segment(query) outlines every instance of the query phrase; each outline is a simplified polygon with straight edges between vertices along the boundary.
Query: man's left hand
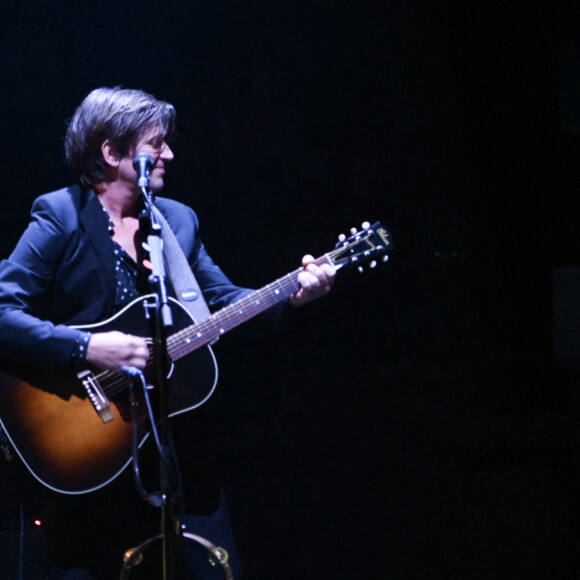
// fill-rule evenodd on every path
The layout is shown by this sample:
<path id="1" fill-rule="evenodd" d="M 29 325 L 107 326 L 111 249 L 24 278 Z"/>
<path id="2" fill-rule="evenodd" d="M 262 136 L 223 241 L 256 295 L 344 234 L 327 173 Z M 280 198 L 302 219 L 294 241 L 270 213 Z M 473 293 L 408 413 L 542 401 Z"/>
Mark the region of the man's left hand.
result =
<path id="1" fill-rule="evenodd" d="M 301 288 L 290 297 L 290 303 L 296 306 L 301 306 L 328 293 L 333 285 L 336 273 L 335 268 L 329 264 L 316 265 L 314 257 L 310 255 L 305 255 L 302 260 L 303 270 L 298 274 L 298 280 Z"/>

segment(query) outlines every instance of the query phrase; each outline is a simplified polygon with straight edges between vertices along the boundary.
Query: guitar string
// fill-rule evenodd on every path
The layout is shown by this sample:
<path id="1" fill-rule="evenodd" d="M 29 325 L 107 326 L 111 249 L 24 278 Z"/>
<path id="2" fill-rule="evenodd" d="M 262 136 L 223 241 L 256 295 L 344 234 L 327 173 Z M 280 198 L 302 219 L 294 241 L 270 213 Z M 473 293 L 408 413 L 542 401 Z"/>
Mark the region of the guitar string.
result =
<path id="1" fill-rule="evenodd" d="M 249 295 L 231 304 L 198 324 L 191 325 L 171 335 L 167 341 L 169 354 L 172 360 L 178 360 L 187 354 L 209 343 L 221 335 L 272 306 L 291 295 L 297 289 L 297 275 L 303 269 L 299 268 Z M 127 389 L 129 384 L 129 379 L 120 371 L 107 370 L 102 372 L 95 377 L 106 395 L 112 397 Z M 344 247 L 329 252 L 315 261 L 318 265 L 330 261 L 335 264 L 335 257 L 345 251 Z M 146 365 L 145 372 L 153 370 L 153 365 L 150 358 Z"/>
<path id="2" fill-rule="evenodd" d="M 297 288 L 297 276 L 303 268 L 299 268 L 264 287 L 228 306 L 201 323 L 187 327 L 171 336 L 171 346 L 173 347 L 172 358 L 176 360 L 216 338 L 247 320 L 269 308 L 292 294 Z M 345 251 L 343 247 L 314 260 L 317 265 L 330 262 L 334 263 L 333 257 Z M 218 317 L 223 324 L 217 324 Z M 208 330 L 210 335 L 208 340 Z M 195 338 L 190 337 L 195 334 Z"/>
<path id="3" fill-rule="evenodd" d="M 298 271 L 286 276 L 257 291 L 246 297 L 239 300 L 220 311 L 220 319 L 224 319 L 224 324 L 218 325 L 214 315 L 198 324 L 187 327 L 170 336 L 167 342 L 171 360 L 177 360 L 189 352 L 207 344 L 220 335 L 222 330 L 229 330 L 242 322 L 244 315 L 248 318 L 263 311 L 285 297 L 283 294 L 289 290 L 295 282 L 290 281 L 296 275 Z M 100 373 L 95 377 L 105 394 L 109 397 L 113 397 L 127 388 L 130 380 L 121 371 L 107 370 Z M 191 348 L 192 340 L 186 336 L 191 334 L 195 334 L 198 338 L 199 345 L 195 344 Z M 145 372 L 152 370 L 151 357 L 146 365 Z M 280 285 L 284 293 L 272 286 Z M 151 350 L 155 349 L 152 344 Z"/>
<path id="4" fill-rule="evenodd" d="M 297 277 L 302 267 L 277 280 L 226 307 L 200 323 L 190 325 L 167 338 L 167 347 L 169 356 L 172 361 L 178 360 L 189 353 L 210 343 L 221 335 L 276 304 L 297 290 Z M 349 263 L 358 262 L 358 256 L 362 255 L 367 259 L 373 255 L 388 251 L 381 243 L 376 244 L 369 242 L 371 234 L 375 237 L 376 231 L 366 230 L 370 234 L 363 239 L 358 235 L 349 239 L 333 250 L 313 262 L 318 265 L 329 263 L 339 269 Z M 106 370 L 95 377 L 104 394 L 109 397 L 113 397 L 128 388 L 130 379 L 126 374 L 119 371 Z M 155 357 L 150 357 L 144 370 L 145 374 L 153 370 Z M 362 242 L 367 243 L 367 249 L 357 254 L 352 249 Z M 387 246 L 389 242 L 381 235 Z M 350 253 L 345 258 L 344 253 Z M 342 253 L 343 257 L 337 260 Z M 193 334 L 198 339 L 192 338 Z"/>

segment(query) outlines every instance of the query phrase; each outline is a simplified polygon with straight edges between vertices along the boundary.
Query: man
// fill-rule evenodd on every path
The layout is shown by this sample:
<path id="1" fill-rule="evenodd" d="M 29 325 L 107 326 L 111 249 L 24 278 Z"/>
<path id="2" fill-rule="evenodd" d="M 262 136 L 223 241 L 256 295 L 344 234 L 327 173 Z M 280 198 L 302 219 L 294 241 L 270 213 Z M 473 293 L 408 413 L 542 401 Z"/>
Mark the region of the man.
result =
<path id="1" fill-rule="evenodd" d="M 31 221 L 10 257 L 0 264 L 0 369 L 27 379 L 31 374 L 70 373 L 89 365 L 114 371 L 127 367 L 144 369 L 150 356 L 146 338 L 114 330 L 89 332 L 72 326 L 87 325 L 109 318 L 139 296 L 149 292 L 147 262 L 139 220 L 144 204 L 133 161 L 136 154 L 145 153 L 154 159 L 148 188 L 155 194 L 163 189 L 166 169 L 174 156 L 169 144 L 175 125 L 175 108 L 143 92 L 117 88 L 99 88 L 90 93 L 76 111 L 68 127 L 65 143 L 66 157 L 78 184 L 40 197 L 33 204 Z M 116 482 L 95 493 L 77 497 L 51 496 L 48 529 L 53 570 L 51 578 L 91 578 L 111 580 L 120 568 L 122 551 L 146 539 L 153 516 L 126 481 Z M 232 567 L 237 574 L 239 568 L 227 516 L 227 510 L 212 457 L 207 426 L 202 412 L 196 411 L 181 416 L 176 436 L 178 457 L 185 455 L 185 500 L 187 530 L 225 548 L 230 553 Z M 248 294 L 249 290 L 234 285 L 212 261 L 199 237 L 197 216 L 191 209 L 175 201 L 158 197 L 154 203 L 175 235 L 195 275 L 210 310 L 216 310 Z M 332 266 L 315 266 L 312 256 L 305 256 L 298 279 L 300 287 L 288 301 L 297 307 L 329 292 L 335 274 Z M 220 577 L 205 569 L 193 571 L 193 578 Z"/>

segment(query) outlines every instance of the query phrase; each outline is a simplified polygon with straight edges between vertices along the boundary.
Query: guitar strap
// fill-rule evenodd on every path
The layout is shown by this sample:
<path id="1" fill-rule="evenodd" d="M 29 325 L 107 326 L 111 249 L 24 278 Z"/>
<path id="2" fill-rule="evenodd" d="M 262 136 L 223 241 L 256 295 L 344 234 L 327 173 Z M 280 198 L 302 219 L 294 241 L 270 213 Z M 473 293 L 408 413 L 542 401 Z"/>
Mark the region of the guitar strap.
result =
<path id="1" fill-rule="evenodd" d="M 164 259 L 168 275 L 178 300 L 188 311 L 195 322 L 199 322 L 209 317 L 210 313 L 209 309 L 187 259 L 167 221 L 158 208 L 152 206 L 155 217 L 161 226 L 161 237 L 163 241 L 163 249 Z"/>

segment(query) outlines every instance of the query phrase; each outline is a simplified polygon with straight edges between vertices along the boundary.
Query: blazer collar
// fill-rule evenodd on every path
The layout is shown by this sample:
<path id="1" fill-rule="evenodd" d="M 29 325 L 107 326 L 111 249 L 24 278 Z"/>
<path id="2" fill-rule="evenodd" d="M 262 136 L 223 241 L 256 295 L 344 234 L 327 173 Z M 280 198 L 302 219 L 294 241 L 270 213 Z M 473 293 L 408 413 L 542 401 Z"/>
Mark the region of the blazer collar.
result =
<path id="1" fill-rule="evenodd" d="M 110 232 L 108 230 L 108 222 L 106 214 L 96 194 L 93 190 L 84 190 L 81 194 L 81 200 L 79 212 L 79 218 L 81 225 L 84 229 L 100 264 L 103 277 L 107 291 L 107 312 L 111 313 L 114 309 L 115 291 L 115 263 Z"/>

